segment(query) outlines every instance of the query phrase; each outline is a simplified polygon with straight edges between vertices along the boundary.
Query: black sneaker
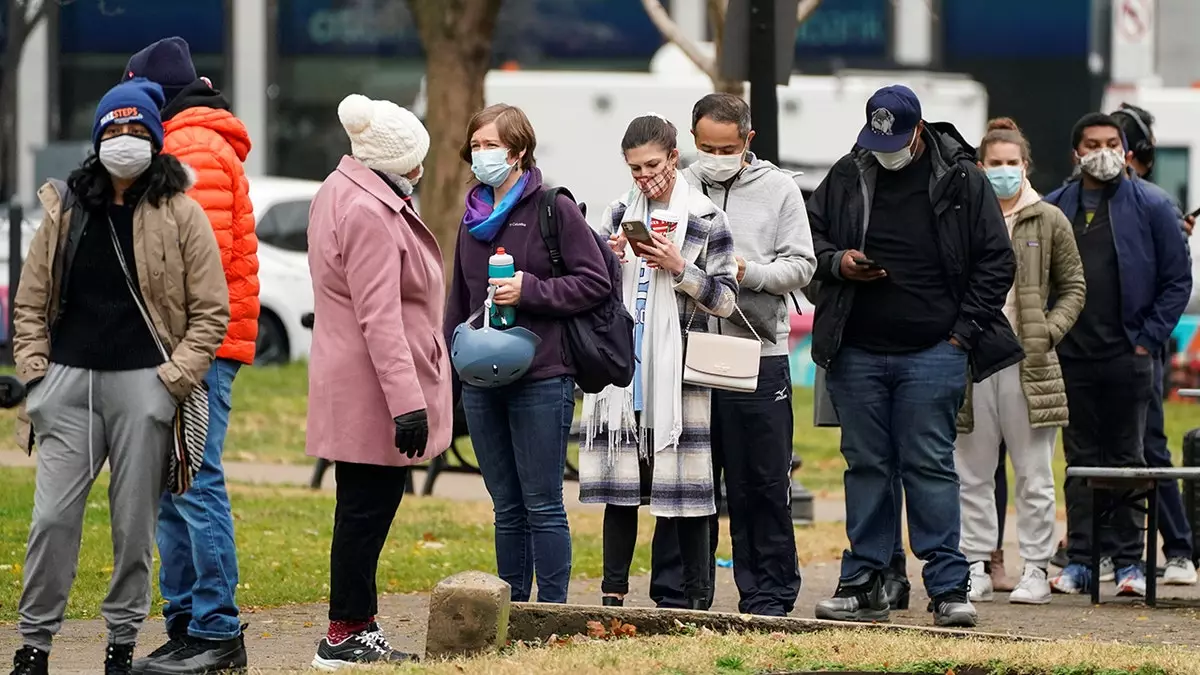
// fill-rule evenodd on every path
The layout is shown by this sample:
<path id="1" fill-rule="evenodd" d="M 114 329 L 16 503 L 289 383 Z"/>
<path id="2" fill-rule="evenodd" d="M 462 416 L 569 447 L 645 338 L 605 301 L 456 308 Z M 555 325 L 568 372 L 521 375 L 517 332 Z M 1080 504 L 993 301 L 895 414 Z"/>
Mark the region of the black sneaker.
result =
<path id="1" fill-rule="evenodd" d="M 144 675 L 203 675 L 211 673 L 245 672 L 248 664 L 248 658 L 244 643 L 244 631 L 247 626 L 242 626 L 243 633 L 237 637 L 225 640 L 208 640 L 192 637 L 186 637 L 184 647 L 154 660 L 145 667 Z"/>
<path id="2" fill-rule="evenodd" d="M 10 675 L 48 675 L 48 652 L 29 646 L 22 646 L 15 654 L 13 658 L 13 669 Z"/>
<path id="3" fill-rule="evenodd" d="M 959 627 L 970 628 L 976 626 L 978 618 L 977 611 L 970 601 L 966 590 L 957 590 L 939 596 L 931 600 L 927 609 L 934 614 L 935 625 L 941 627 Z"/>
<path id="4" fill-rule="evenodd" d="M 327 636 L 320 641 L 316 654 L 311 664 L 313 668 L 325 671 L 335 671 L 341 668 L 358 664 L 381 663 L 398 663 L 418 660 L 415 655 L 393 650 L 378 625 L 373 621 L 366 629 L 351 635 L 338 643 L 332 643 Z"/>
<path id="5" fill-rule="evenodd" d="M 186 647 L 188 643 L 186 630 L 174 630 L 168 632 L 168 641 L 157 648 L 147 656 L 133 661 L 132 668 L 134 675 L 140 675 L 145 672 L 146 667 L 153 661 L 160 659 Z"/>
<path id="6" fill-rule="evenodd" d="M 109 643 L 106 652 L 105 671 L 105 675 L 132 675 L 132 660 L 134 649 L 134 645 L 126 645 Z"/>
<path id="7" fill-rule="evenodd" d="M 821 601 L 817 605 L 815 611 L 816 618 L 829 620 L 863 622 L 885 622 L 889 620 L 889 605 L 881 575 L 876 573 L 868 583 L 853 586 L 839 585 L 833 598 Z"/>

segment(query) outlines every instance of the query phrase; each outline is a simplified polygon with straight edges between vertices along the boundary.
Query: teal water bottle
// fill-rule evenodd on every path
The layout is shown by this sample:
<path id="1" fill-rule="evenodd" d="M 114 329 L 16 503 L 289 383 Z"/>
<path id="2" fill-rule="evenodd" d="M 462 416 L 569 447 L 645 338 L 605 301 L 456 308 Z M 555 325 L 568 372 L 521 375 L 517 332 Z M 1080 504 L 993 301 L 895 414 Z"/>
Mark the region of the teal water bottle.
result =
<path id="1" fill-rule="evenodd" d="M 513 257 L 507 253 L 503 247 L 498 247 L 495 253 L 489 259 L 489 278 L 512 278 L 516 271 Z M 505 306 L 493 305 L 489 313 L 490 325 L 495 328 L 508 328 L 515 325 L 515 306 Z"/>

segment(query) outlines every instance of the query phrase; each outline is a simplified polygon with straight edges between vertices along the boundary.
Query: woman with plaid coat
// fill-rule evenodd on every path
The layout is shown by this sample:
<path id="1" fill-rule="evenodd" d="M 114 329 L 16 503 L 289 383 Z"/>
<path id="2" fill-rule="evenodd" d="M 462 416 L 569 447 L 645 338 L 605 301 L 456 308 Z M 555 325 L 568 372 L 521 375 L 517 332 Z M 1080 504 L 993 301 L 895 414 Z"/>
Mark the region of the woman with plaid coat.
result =
<path id="1" fill-rule="evenodd" d="M 684 565 L 684 584 L 691 608 L 704 609 L 709 595 L 709 518 L 715 511 L 710 425 L 710 389 L 684 384 L 682 378 L 687 332 L 707 332 L 709 314 L 726 318 L 734 311 L 737 289 L 734 245 L 725 214 L 699 191 L 690 188 L 679 172 L 675 125 L 658 115 L 646 115 L 631 121 L 621 145 L 636 187 L 608 207 L 601 222 L 610 236 L 610 245 L 624 263 L 624 300 L 635 319 L 636 373 L 629 388 L 609 387 L 598 395 L 585 396 L 583 415 L 584 438 L 580 453 L 580 501 L 605 504 L 603 605 L 620 606 L 628 589 L 629 569 L 636 544 L 638 507 L 647 503 L 659 526 L 677 528 Z M 649 244 L 628 241 L 621 225 L 638 221 L 652 231 Z"/>

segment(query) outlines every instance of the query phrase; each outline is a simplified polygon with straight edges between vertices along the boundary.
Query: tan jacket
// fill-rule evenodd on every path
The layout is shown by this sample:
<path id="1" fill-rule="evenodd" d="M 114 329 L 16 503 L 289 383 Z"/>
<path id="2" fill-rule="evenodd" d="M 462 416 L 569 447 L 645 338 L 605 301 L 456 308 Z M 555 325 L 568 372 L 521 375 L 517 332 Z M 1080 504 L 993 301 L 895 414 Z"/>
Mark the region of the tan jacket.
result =
<path id="1" fill-rule="evenodd" d="M 135 210 L 133 226 L 136 270 L 140 289 L 159 336 L 172 357 L 158 368 L 159 378 L 177 401 L 181 401 L 203 380 L 226 333 L 230 314 L 227 288 L 216 238 L 201 206 L 181 192 L 161 203 L 158 209 L 143 201 Z M 62 195 L 67 194 L 63 183 L 51 180 L 37 192 L 46 214 L 30 245 L 23 267 L 14 307 L 14 357 L 18 378 L 27 383 L 44 376 L 48 368 L 51 340 L 50 331 L 58 312 L 62 283 L 62 257 L 71 223 L 71 209 L 63 210 Z M 17 442 L 28 450 L 31 437 L 28 418 L 22 406 L 17 431 Z"/>
<path id="2" fill-rule="evenodd" d="M 1084 306 L 1086 290 L 1083 268 L 1071 224 L 1058 208 L 1039 200 L 1017 212 L 1011 236 L 1017 263 L 1017 273 L 1015 278 L 1016 332 L 1026 356 L 1020 365 L 1021 381 L 1029 409 L 1030 423 L 1033 428 L 1067 426 L 1068 410 L 1064 383 L 1055 347 L 1072 327 Z M 971 390 L 969 386 L 966 401 L 958 416 L 959 433 L 970 433 L 974 426 Z M 1053 293 L 1054 307 L 1046 310 Z"/>

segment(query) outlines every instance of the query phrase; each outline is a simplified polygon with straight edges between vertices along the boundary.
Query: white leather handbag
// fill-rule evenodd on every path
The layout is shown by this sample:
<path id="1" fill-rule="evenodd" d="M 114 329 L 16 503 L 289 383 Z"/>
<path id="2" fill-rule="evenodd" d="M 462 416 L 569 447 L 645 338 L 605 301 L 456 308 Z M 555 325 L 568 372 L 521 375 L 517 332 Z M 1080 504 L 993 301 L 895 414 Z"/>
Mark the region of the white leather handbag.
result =
<path id="1" fill-rule="evenodd" d="M 735 304 L 736 309 L 756 339 L 745 338 L 706 332 L 691 334 L 690 329 L 698 307 L 694 307 L 685 332 L 686 350 L 684 363 L 683 382 L 687 384 L 731 391 L 750 393 L 757 390 L 762 341 L 750 323 Z"/>

